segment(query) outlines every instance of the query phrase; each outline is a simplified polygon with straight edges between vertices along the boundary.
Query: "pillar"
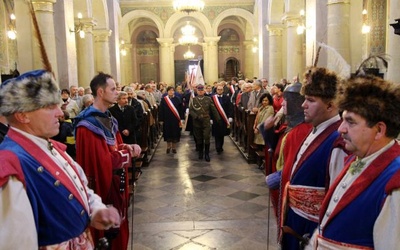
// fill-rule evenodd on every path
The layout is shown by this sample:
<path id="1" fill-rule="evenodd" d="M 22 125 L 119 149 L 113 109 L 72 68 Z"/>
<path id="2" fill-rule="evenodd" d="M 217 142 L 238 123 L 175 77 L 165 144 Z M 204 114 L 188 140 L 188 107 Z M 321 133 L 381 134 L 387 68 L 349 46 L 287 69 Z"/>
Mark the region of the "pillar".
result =
<path id="1" fill-rule="evenodd" d="M 327 22 L 328 26 L 327 33 L 327 44 L 335 49 L 344 59 L 348 63 L 350 63 L 350 12 L 350 0 L 328 0 L 327 7 L 328 17 Z M 332 70 L 338 69 L 338 65 L 334 64 L 338 61 L 333 58 L 333 53 L 328 53 L 327 67 Z"/>
<path id="2" fill-rule="evenodd" d="M 259 54 L 257 54 L 253 52 L 253 48 L 256 46 L 258 46 L 258 44 L 254 44 L 254 41 L 252 40 L 247 40 L 243 42 L 243 45 L 245 49 L 244 52 L 244 68 L 242 69 L 242 73 L 243 73 L 245 78 L 247 78 L 251 79 L 255 76 L 254 71 L 255 68 L 254 65 L 255 60 L 253 59 Z"/>
<path id="3" fill-rule="evenodd" d="M 283 26 L 278 24 L 272 25 L 274 24 L 266 26 L 269 32 L 269 81 L 270 83 L 274 83 L 280 81 L 283 77 L 283 73 L 282 64 L 283 66 L 282 57 L 283 59 L 282 51 L 283 37 L 282 39 Z"/>
<path id="4" fill-rule="evenodd" d="M 159 51 L 159 61 L 160 77 L 160 81 L 166 82 L 169 86 L 171 83 L 175 83 L 175 77 L 174 71 L 175 73 L 174 64 L 174 57 L 172 52 L 175 51 L 170 47 L 174 47 L 173 42 L 173 38 L 157 38 L 158 43 L 160 44 Z"/>
<path id="5" fill-rule="evenodd" d="M 112 31 L 107 29 L 102 29 L 100 30 L 93 30 L 94 40 L 95 40 L 94 44 L 95 60 L 95 71 L 98 72 L 103 72 L 109 74 L 111 73 L 110 57 L 109 42 L 109 35 L 110 37 Z"/>
<path id="6" fill-rule="evenodd" d="M 132 44 L 128 44 L 126 43 L 122 45 L 121 44 L 120 50 L 121 52 L 123 48 L 123 50 L 127 52 L 126 53 L 125 55 L 121 53 L 121 81 L 122 85 L 128 85 L 133 82 L 132 71 L 132 54 L 131 52 L 132 48 Z"/>
<path id="7" fill-rule="evenodd" d="M 95 75 L 95 59 L 94 54 L 93 31 L 93 27 L 97 23 L 91 18 L 84 18 L 80 20 L 83 25 L 85 33 L 85 38 L 80 38 L 79 34 L 76 34 L 77 48 L 78 73 L 78 85 L 85 88 L 90 86 L 90 81 Z"/>
<path id="8" fill-rule="evenodd" d="M 400 36 L 394 34 L 394 30 L 391 25 L 388 29 L 388 45 L 387 54 L 390 55 L 390 60 L 388 66 L 388 70 L 386 78 L 391 81 L 398 83 L 400 83 L 400 52 L 399 48 L 400 44 Z M 390 24 L 395 23 L 395 19 L 400 19 L 400 14 L 398 10 L 400 9 L 400 0 L 391 0 L 389 7 L 388 5 L 389 15 L 388 19 Z"/>
<path id="9" fill-rule="evenodd" d="M 56 0 L 43 0 L 37 1 L 33 0 L 32 2 L 36 17 L 39 27 L 41 35 L 47 55 L 52 67 L 52 71 L 58 80 L 57 52 L 56 47 L 54 24 L 54 3 L 56 3 Z M 34 68 L 43 68 L 42 59 L 39 50 L 34 50 Z M 34 42 L 35 44 L 37 40 L 35 38 Z"/>
<path id="10" fill-rule="evenodd" d="M 256 23 L 258 24 L 256 32 L 255 30 L 253 35 L 258 37 L 258 52 L 256 55 L 257 57 L 254 63 L 254 76 L 260 78 L 269 78 L 269 59 L 268 61 L 269 55 L 269 36 L 267 31 L 266 26 L 269 22 L 270 17 L 267 11 L 272 1 L 258 0 L 260 1 L 255 1 L 256 8 L 255 9 L 257 14 L 255 15 L 258 19 Z M 253 76 L 249 76 L 249 78 L 253 77 Z"/>
<path id="11" fill-rule="evenodd" d="M 302 23 L 301 18 L 296 16 L 288 16 L 285 18 L 287 27 L 287 59 L 286 57 L 287 64 L 287 68 L 286 75 L 283 71 L 283 77 L 288 79 L 292 79 L 293 77 L 298 75 L 302 75 L 304 71 L 303 52 L 303 35 L 297 34 L 297 29 L 298 25 Z"/>
<path id="12" fill-rule="evenodd" d="M 204 69 L 205 73 L 203 74 L 205 79 L 204 79 L 207 84 L 211 84 L 215 81 L 218 81 L 218 41 L 219 41 L 221 37 L 217 36 L 219 37 L 204 37 L 204 41 L 205 43 L 203 47 L 207 47 L 204 49 Z"/>

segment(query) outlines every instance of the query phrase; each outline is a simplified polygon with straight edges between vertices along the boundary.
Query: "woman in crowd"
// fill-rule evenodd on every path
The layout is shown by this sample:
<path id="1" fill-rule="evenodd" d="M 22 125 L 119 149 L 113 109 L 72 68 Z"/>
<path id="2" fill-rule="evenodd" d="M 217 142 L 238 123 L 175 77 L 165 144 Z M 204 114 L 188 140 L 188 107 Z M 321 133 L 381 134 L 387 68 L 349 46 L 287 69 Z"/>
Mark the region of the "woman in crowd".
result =
<path id="1" fill-rule="evenodd" d="M 254 137 L 254 144 L 259 145 L 263 148 L 264 144 L 265 146 L 264 140 L 262 135 L 259 131 L 260 127 L 258 126 L 263 126 L 263 122 L 269 117 L 274 115 L 273 100 L 272 96 L 268 93 L 263 93 L 260 98 L 259 101 L 260 99 L 261 107 L 260 105 L 259 110 L 255 119 L 254 125 L 253 127 L 255 136 Z"/>
<path id="2" fill-rule="evenodd" d="M 164 139 L 167 143 L 167 148 L 166 152 L 167 154 L 171 152 L 175 154 L 176 152 L 176 143 L 180 141 L 181 132 L 182 126 L 182 121 L 184 118 L 182 101 L 179 97 L 175 96 L 175 91 L 174 87 L 170 86 L 167 89 L 167 95 L 162 98 L 160 103 L 159 112 L 159 120 L 162 125 L 163 129 L 163 135 Z"/>

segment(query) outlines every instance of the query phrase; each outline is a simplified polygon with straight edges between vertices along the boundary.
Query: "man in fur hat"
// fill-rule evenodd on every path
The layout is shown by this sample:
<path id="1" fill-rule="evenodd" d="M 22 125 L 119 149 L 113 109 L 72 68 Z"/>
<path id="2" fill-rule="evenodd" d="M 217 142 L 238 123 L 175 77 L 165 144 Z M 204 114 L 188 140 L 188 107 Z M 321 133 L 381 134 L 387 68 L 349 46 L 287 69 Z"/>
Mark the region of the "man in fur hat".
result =
<path id="1" fill-rule="evenodd" d="M 141 149 L 139 145 L 135 144 L 124 144 L 120 133 L 118 130 L 118 122 L 111 114 L 108 108 L 116 102 L 118 95 L 116 84 L 110 75 L 104 73 L 100 73 L 92 79 L 90 85 L 94 98 L 94 103 L 79 114 L 75 119 L 76 153 L 77 162 L 82 165 L 89 180 L 89 186 L 93 188 L 100 196 L 106 204 L 110 204 L 117 208 L 122 217 L 120 228 L 106 231 L 105 233 L 97 230 L 92 231 L 96 243 L 101 238 L 106 237 L 114 250 L 123 250 L 127 249 L 129 234 L 129 229 L 127 212 L 129 204 L 129 192 L 128 167 L 131 166 L 131 159 L 140 155 Z"/>
<path id="2" fill-rule="evenodd" d="M 63 115 L 60 106 L 61 98 L 59 89 L 51 73 L 43 70 L 38 70 L 26 73 L 3 83 L 0 88 L 0 114 L 6 117 L 10 127 L 7 135 L 0 147 L 0 160 L 1 164 L 0 177 L 0 249 L 93 249 L 94 247 L 88 226 L 90 225 L 100 230 L 120 225 L 120 217 L 116 208 L 108 208 L 102 203 L 100 198 L 87 185 L 87 180 L 81 167 L 65 152 L 67 146 L 49 139 L 59 133 L 59 123 L 58 118 Z"/>
<path id="3" fill-rule="evenodd" d="M 364 76 L 350 79 L 346 85 L 343 97 L 339 102 L 339 107 L 343 112 L 343 121 L 338 129 L 344 140 L 346 149 L 353 153 L 346 162 L 346 166 L 329 190 L 323 202 L 319 219 L 319 225 L 310 243 L 309 249 L 398 249 L 400 245 L 400 226 L 399 221 L 400 213 L 400 147 L 396 138 L 400 131 L 400 89 L 398 84 L 394 84 L 373 76 Z"/>
<path id="4" fill-rule="evenodd" d="M 342 169 L 344 164 L 344 159 L 347 155 L 344 151 L 341 139 L 337 130 L 341 122 L 339 114 L 339 110 L 336 104 L 336 93 L 338 86 L 338 78 L 335 73 L 323 68 L 313 67 L 306 74 L 306 81 L 302 87 L 301 93 L 306 98 L 302 105 L 304 112 L 304 120 L 312 125 L 312 129 L 301 143 L 297 150 L 286 157 L 282 173 L 281 196 L 282 197 L 280 208 L 281 208 L 280 225 L 283 229 L 280 233 L 282 237 L 282 249 L 299 249 L 299 243 L 304 244 L 307 239 L 302 239 L 304 235 L 310 236 L 313 232 L 317 225 L 320 205 L 330 184 Z"/>

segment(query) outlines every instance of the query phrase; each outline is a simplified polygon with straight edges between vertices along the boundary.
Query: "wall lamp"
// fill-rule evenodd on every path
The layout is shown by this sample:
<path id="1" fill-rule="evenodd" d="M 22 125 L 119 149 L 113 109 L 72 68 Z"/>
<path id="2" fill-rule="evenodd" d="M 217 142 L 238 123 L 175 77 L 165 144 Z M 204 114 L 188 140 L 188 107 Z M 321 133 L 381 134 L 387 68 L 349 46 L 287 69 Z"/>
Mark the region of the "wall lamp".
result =
<path id="1" fill-rule="evenodd" d="M 70 29 L 70 32 L 77 33 L 78 33 L 81 39 L 85 38 L 84 24 L 81 22 L 82 18 L 83 18 L 82 13 L 78 13 L 77 16 L 78 20 L 78 24 L 76 24 L 74 29 Z"/>

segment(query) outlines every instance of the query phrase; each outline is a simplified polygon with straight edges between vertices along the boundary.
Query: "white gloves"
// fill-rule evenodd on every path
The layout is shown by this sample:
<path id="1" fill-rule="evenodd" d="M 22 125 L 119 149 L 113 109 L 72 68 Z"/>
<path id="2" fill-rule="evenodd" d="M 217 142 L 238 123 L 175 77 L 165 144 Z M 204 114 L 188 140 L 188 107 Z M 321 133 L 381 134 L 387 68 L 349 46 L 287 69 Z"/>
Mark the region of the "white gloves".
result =
<path id="1" fill-rule="evenodd" d="M 233 119 L 232 118 L 228 118 L 229 123 L 232 123 L 233 121 Z"/>
<path id="2" fill-rule="evenodd" d="M 187 108 L 185 112 L 187 114 L 189 114 L 189 108 Z"/>
<path id="3" fill-rule="evenodd" d="M 210 120 L 210 124 L 213 125 L 213 120 Z"/>

